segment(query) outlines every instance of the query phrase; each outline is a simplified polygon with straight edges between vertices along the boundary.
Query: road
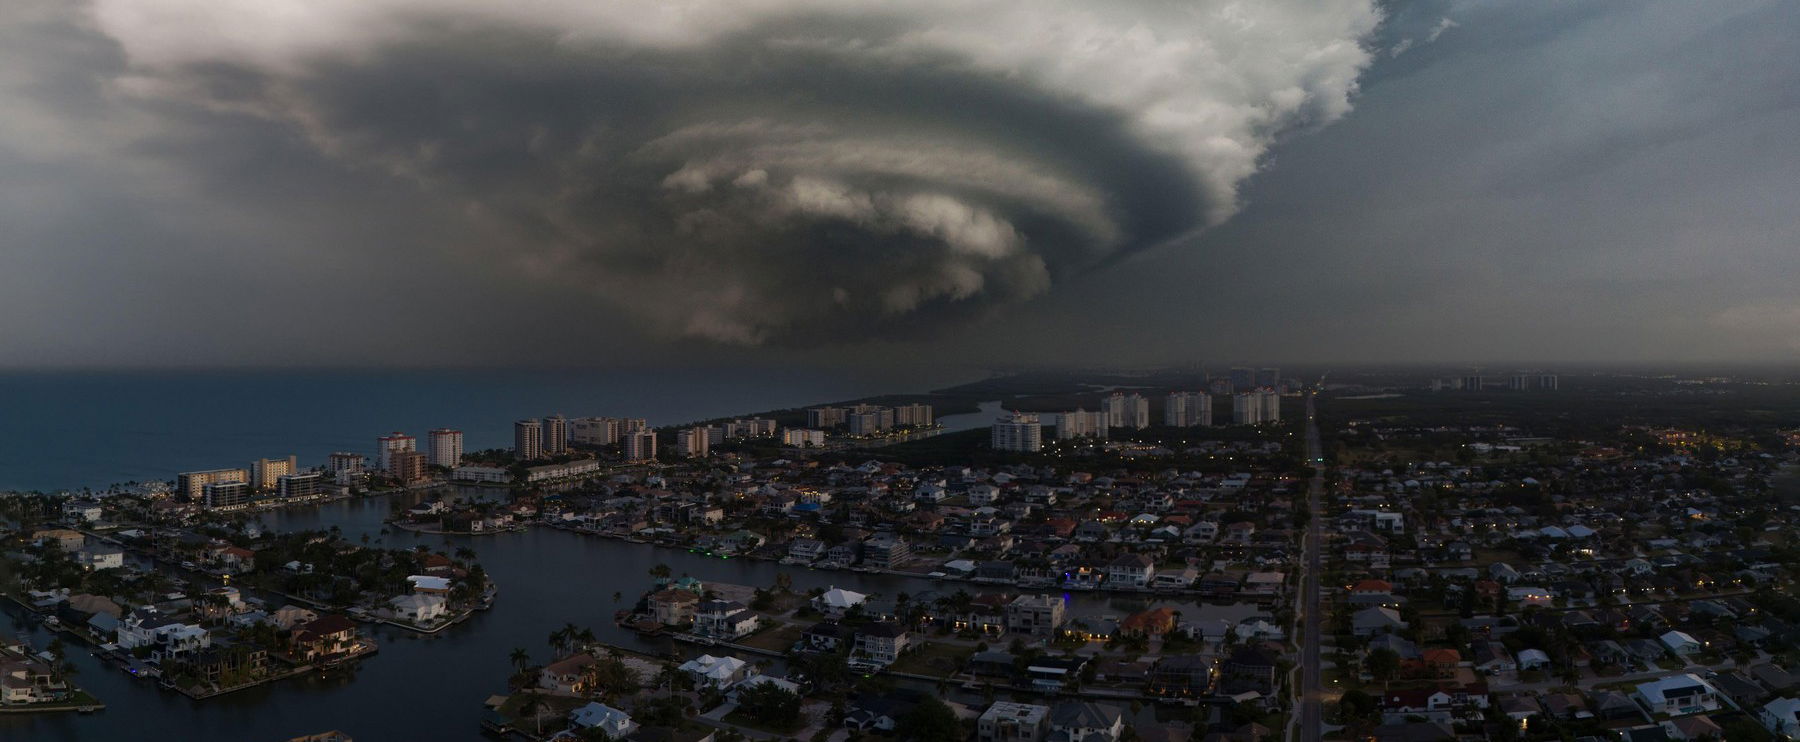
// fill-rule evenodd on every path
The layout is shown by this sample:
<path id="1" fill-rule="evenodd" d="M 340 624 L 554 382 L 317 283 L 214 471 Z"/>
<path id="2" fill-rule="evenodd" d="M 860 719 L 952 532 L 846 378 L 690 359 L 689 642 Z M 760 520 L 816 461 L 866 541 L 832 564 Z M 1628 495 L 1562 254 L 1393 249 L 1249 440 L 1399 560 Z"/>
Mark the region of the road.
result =
<path id="1" fill-rule="evenodd" d="M 1321 599 L 1320 582 L 1323 559 L 1323 519 L 1322 502 L 1325 469 L 1320 434 L 1316 419 L 1315 393 L 1308 393 L 1306 399 L 1306 457 L 1315 470 L 1308 487 L 1307 507 L 1311 515 L 1304 540 L 1303 555 L 1304 572 L 1301 591 L 1301 610 L 1303 614 L 1299 728 L 1299 742 L 1318 742 L 1322 737 L 1323 680 L 1321 670 Z"/>

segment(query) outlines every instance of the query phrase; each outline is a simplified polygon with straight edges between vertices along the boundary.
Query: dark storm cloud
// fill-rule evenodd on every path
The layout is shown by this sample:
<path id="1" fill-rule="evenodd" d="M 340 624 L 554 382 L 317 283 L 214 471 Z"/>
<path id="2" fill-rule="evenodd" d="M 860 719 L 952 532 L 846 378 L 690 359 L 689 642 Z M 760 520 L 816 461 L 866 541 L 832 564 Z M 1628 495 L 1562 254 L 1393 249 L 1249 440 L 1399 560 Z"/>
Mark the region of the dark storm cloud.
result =
<path id="1" fill-rule="evenodd" d="M 945 326 L 1042 294 L 1108 260 L 1220 222 L 1237 208 L 1236 188 L 1279 133 L 1342 116 L 1368 54 L 1359 43 L 1379 19 L 1368 3 L 1232 3 L 926 2 L 911 4 L 761 0 L 736 4 L 547 2 L 520 9 L 479 2 L 320 2 L 287 11 L 264 3 L 97 2 L 86 12 L 57 18 L 107 58 L 81 67 L 90 88 L 97 80 L 110 118 L 133 119 L 91 139 L 171 180 L 158 193 L 214 200 L 203 220 L 236 226 L 271 218 L 268 241 L 246 253 L 279 260 L 333 219 L 277 226 L 279 211 L 326 212 L 404 232 L 406 219 L 356 204 L 357 193 L 412 188 L 419 235 L 368 245 L 394 262 L 450 275 L 457 260 L 511 274 L 575 317 L 734 344 L 815 345 L 898 337 L 928 338 Z"/>

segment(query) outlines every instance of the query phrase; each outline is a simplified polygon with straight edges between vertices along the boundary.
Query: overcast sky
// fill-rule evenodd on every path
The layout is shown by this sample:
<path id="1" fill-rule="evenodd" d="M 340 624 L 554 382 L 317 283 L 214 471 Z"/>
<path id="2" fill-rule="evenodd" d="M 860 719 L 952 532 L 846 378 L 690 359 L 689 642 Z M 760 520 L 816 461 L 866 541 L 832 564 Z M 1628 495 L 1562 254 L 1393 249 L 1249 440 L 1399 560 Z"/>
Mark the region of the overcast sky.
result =
<path id="1" fill-rule="evenodd" d="M 878 364 L 933 358 L 974 365 L 1272 360 L 1525 361 L 1792 360 L 1800 352 L 1800 6 L 1788 2 L 1627 3 L 969 0 L 783 0 L 488 3 L 484 0 L 13 0 L 0 18 L 0 366 L 740 363 L 781 359 Z"/>

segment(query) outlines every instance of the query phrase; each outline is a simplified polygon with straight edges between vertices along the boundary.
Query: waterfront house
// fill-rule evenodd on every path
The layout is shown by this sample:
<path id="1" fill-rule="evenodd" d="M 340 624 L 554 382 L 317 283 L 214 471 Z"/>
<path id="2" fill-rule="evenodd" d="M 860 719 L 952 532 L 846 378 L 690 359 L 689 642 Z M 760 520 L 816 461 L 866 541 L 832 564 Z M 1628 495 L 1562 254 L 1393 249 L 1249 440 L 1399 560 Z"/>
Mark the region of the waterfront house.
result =
<path id="1" fill-rule="evenodd" d="M 981 714 L 977 721 L 977 742 L 1043 742 L 1049 730 L 1048 723 L 1050 709 L 1045 706 L 1004 701 L 997 701 Z"/>
<path id="2" fill-rule="evenodd" d="M 735 601 L 709 600 L 700 604 L 694 619 L 694 633 L 700 636 L 722 640 L 733 640 L 747 635 L 755 631 L 759 624 L 759 617 L 742 604 Z"/>
<path id="3" fill-rule="evenodd" d="M 1016 598 L 1006 606 L 1006 626 L 1008 631 L 1038 637 L 1051 637 L 1064 621 L 1065 606 L 1061 598 L 1055 595 L 1027 594 Z"/>
<path id="4" fill-rule="evenodd" d="M 1155 574 L 1154 561 L 1146 555 L 1133 553 L 1120 555 L 1107 566 L 1106 579 L 1109 586 L 1125 588 L 1147 588 Z"/>
<path id="5" fill-rule="evenodd" d="M 444 596 L 415 593 L 392 598 L 389 602 L 396 617 L 416 624 L 425 625 L 442 618 L 448 610 Z"/>
<path id="6" fill-rule="evenodd" d="M 883 621 L 864 625 L 856 630 L 853 658 L 881 666 L 885 666 L 897 660 L 910 644 L 910 634 L 905 628 L 896 623 Z"/>
<path id="7" fill-rule="evenodd" d="M 1221 666 L 1219 676 L 1220 692 L 1229 695 L 1251 692 L 1266 696 L 1273 693 L 1276 681 L 1277 661 L 1274 655 L 1264 650 L 1252 647 L 1244 647 L 1235 650 Z"/>
<path id="8" fill-rule="evenodd" d="M 646 601 L 650 615 L 659 624 L 666 626 L 686 626 L 693 620 L 702 597 L 693 591 L 677 588 L 669 588 L 652 593 Z"/>
<path id="9" fill-rule="evenodd" d="M 1049 742 L 1117 742 L 1122 734 L 1124 725 L 1124 718 L 1119 708 L 1110 705 L 1074 700 L 1060 701 L 1051 709 Z"/>
<path id="10" fill-rule="evenodd" d="M 864 604 L 869 597 L 864 594 L 839 588 L 834 586 L 813 599 L 812 604 L 813 608 L 829 618 L 842 618 L 851 608 Z"/>
<path id="11" fill-rule="evenodd" d="M 1210 658 L 1198 655 L 1163 656 L 1151 671 L 1146 691 L 1152 695 L 1182 697 L 1201 697 L 1211 693 L 1214 673 L 1214 661 Z"/>
<path id="12" fill-rule="evenodd" d="M 1779 740 L 1800 740 L 1800 699 L 1780 698 L 1769 702 L 1758 710 L 1757 717 L 1767 730 Z"/>
<path id="13" fill-rule="evenodd" d="M 598 661 L 590 654 L 584 652 L 575 654 L 548 664 L 540 670 L 537 686 L 541 689 L 567 695 L 577 695 L 585 693 L 590 687 L 590 670 Z"/>
<path id="14" fill-rule="evenodd" d="M 615 740 L 624 739 L 639 727 L 625 712 L 598 702 L 591 702 L 572 711 L 569 716 L 570 723 L 573 727 L 584 730 L 597 729 L 605 734 L 605 738 Z"/>
<path id="15" fill-rule="evenodd" d="M 290 634 L 290 653 L 295 659 L 306 662 L 335 659 L 353 652 L 357 645 L 356 625 L 342 615 L 328 614 L 296 627 Z"/>
<path id="16" fill-rule="evenodd" d="M 743 660 L 733 657 L 716 657 L 709 654 L 704 654 L 679 665 L 678 670 L 688 675 L 697 686 L 721 691 L 755 673 L 755 669 Z"/>

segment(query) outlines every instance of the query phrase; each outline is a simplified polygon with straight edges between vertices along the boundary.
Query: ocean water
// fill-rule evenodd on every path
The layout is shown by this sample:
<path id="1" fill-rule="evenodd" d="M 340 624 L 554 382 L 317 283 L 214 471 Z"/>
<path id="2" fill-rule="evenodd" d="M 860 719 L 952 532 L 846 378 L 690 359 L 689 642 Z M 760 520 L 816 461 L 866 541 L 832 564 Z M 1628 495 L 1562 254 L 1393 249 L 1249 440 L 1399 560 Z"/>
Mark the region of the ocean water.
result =
<path id="1" fill-rule="evenodd" d="M 919 369 L 848 372 L 830 369 L 749 367 L 724 369 L 584 370 L 388 370 L 64 372 L 0 372 L 0 491 L 96 488 L 119 482 L 169 480 L 181 471 L 246 465 L 256 458 L 297 455 L 303 466 L 318 465 L 333 450 L 373 453 L 375 437 L 398 429 L 423 439 L 429 429 L 447 427 L 464 430 L 466 451 L 510 446 L 513 420 L 555 414 L 645 417 L 655 426 L 890 393 L 921 392 L 981 377 L 962 369 Z"/>

